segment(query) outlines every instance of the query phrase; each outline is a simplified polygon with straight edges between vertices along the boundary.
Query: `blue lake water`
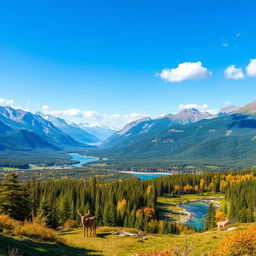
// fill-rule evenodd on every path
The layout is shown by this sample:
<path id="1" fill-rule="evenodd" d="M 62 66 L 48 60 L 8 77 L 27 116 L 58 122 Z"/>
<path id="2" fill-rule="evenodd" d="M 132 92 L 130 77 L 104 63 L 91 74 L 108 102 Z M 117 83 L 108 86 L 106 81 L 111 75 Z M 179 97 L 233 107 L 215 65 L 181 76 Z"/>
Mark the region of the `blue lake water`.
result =
<path id="1" fill-rule="evenodd" d="M 79 163 L 73 164 L 70 166 L 76 167 L 80 167 L 84 164 L 91 162 L 96 161 L 99 159 L 95 157 L 89 157 L 85 155 L 83 155 L 76 153 L 69 153 L 68 155 L 72 157 L 71 160 L 78 161 L 79 161 Z"/>
<path id="2" fill-rule="evenodd" d="M 149 174 L 145 174 L 137 173 L 139 174 L 135 173 L 130 173 L 133 175 L 143 180 L 149 180 L 160 177 L 169 176 L 169 174 L 163 174 L 155 173 Z"/>
<path id="3" fill-rule="evenodd" d="M 199 231 L 202 229 L 203 225 L 203 220 L 207 215 L 208 210 L 209 206 L 207 203 L 201 202 L 188 202 L 190 203 L 186 203 L 179 205 L 182 208 L 186 210 L 192 214 L 192 218 L 185 224 L 190 225 L 194 227 Z"/>
<path id="4" fill-rule="evenodd" d="M 71 164 L 71 166 L 76 167 L 80 167 L 84 164 L 95 161 L 99 160 L 98 159 L 97 157 L 89 157 L 85 155 L 83 155 L 76 153 L 69 153 L 68 155 L 72 157 L 71 160 L 78 161 L 79 161 L 79 163 L 73 164 Z M 150 174 L 136 173 L 130 173 L 133 175 L 143 180 L 149 180 L 160 177 L 168 176 L 170 174 L 164 174 L 154 173 Z"/>

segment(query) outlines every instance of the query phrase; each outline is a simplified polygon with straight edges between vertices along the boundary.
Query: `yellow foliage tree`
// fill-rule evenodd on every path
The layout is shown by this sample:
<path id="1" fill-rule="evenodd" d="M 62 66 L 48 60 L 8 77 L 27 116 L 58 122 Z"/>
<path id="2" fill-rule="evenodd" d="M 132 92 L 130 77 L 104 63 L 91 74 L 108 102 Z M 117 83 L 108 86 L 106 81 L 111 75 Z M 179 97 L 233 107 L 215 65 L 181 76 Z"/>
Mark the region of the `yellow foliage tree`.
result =
<path id="1" fill-rule="evenodd" d="M 177 193 L 180 191 L 180 186 L 176 185 L 174 187 L 174 192 Z"/>
<path id="2" fill-rule="evenodd" d="M 183 189 L 184 189 L 185 192 L 190 192 L 194 189 L 193 188 L 192 186 L 188 184 L 189 185 L 185 185 Z"/>
<path id="3" fill-rule="evenodd" d="M 205 181 L 202 177 L 202 179 L 200 179 L 200 187 L 201 191 L 204 191 L 205 185 Z"/>
<path id="4" fill-rule="evenodd" d="M 125 211 L 126 211 L 126 207 L 127 203 L 126 199 L 122 199 L 124 200 L 119 201 L 117 205 L 117 210 L 121 213 L 119 214 L 124 215 Z"/>
<path id="5" fill-rule="evenodd" d="M 215 215 L 216 220 L 219 221 L 224 221 L 226 217 L 225 213 L 221 211 L 217 211 Z"/>
<path id="6" fill-rule="evenodd" d="M 147 188 L 147 195 L 150 195 L 153 191 L 153 185 L 149 185 Z"/>

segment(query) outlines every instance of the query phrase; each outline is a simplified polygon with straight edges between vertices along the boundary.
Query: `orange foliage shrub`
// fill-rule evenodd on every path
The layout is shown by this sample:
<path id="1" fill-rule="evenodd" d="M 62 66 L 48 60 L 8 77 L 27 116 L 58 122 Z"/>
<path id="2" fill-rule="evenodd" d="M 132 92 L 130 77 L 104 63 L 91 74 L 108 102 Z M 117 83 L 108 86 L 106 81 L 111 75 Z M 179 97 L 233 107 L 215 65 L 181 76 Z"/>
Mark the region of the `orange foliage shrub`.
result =
<path id="1" fill-rule="evenodd" d="M 76 221 L 74 220 L 69 220 L 65 221 L 65 223 L 63 225 L 64 230 L 65 229 L 69 229 L 78 227 L 78 225 Z"/>
<path id="2" fill-rule="evenodd" d="M 6 232 L 4 231 L 11 232 L 14 230 L 16 226 L 21 225 L 21 222 L 18 221 L 11 218 L 7 215 L 0 215 L 0 232 Z"/>
<path id="3" fill-rule="evenodd" d="M 141 210 L 143 209 L 138 209 L 136 213 L 136 218 L 139 218 L 141 216 L 143 211 Z"/>
<path id="4" fill-rule="evenodd" d="M 11 218 L 7 215 L 0 215 L 0 231 L 8 234 L 17 235 L 21 235 L 32 238 L 47 241 L 61 241 L 61 239 L 57 236 L 57 232 L 44 226 L 37 223 L 36 222 L 32 223 L 27 222 L 23 223 L 24 222 L 17 221 Z"/>
<path id="5" fill-rule="evenodd" d="M 155 217 L 155 209 L 147 207 L 145 208 L 144 209 L 144 213 L 145 217 L 147 217 L 149 219 L 154 219 Z"/>
<path id="6" fill-rule="evenodd" d="M 232 235 L 231 236 L 226 238 L 222 241 L 220 249 L 215 252 L 215 256 L 229 256 L 256 255 L 256 232 L 255 228 L 250 230 L 237 232 Z"/>
<path id="7" fill-rule="evenodd" d="M 14 235 L 21 235 L 32 238 L 40 240 L 49 241 L 60 241 L 60 239 L 57 235 L 57 233 L 55 230 L 51 229 L 45 227 L 35 223 L 30 223 L 26 222 L 22 225 L 20 225 L 15 228 L 13 232 Z"/>

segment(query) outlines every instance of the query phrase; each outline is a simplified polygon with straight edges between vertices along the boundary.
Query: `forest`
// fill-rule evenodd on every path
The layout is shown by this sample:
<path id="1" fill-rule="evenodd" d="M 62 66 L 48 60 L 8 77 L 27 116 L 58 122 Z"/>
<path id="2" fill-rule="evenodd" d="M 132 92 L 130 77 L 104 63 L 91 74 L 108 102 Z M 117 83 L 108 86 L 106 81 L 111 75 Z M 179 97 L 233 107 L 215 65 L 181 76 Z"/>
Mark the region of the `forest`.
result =
<path id="1" fill-rule="evenodd" d="M 244 171 L 213 173 L 208 173 L 197 175 L 184 174 L 168 176 L 146 181 L 135 179 L 100 180 L 95 177 L 84 179 L 40 181 L 36 179 L 32 179 L 22 183 L 19 182 L 18 177 L 15 173 L 8 174 L 5 179 L 0 184 L 0 214 L 7 214 L 11 217 L 17 220 L 26 220 L 38 218 L 44 221 L 48 227 L 55 229 L 64 225 L 68 221 L 73 220 L 79 223 L 78 209 L 83 212 L 90 210 L 91 214 L 96 216 L 98 225 L 110 226 L 133 227 L 146 232 L 167 234 L 168 233 L 178 234 L 182 231 L 193 232 L 195 231 L 192 227 L 174 222 L 168 222 L 167 220 L 160 218 L 157 205 L 157 196 L 164 196 L 173 197 L 184 194 L 198 194 L 206 192 L 215 192 L 224 194 L 226 200 L 230 205 L 230 209 L 225 208 L 225 212 L 233 222 L 254 222 L 254 210 L 256 206 L 256 170 L 246 170 Z M 205 229 L 209 229 L 215 226 L 215 214 L 214 209 L 210 206 L 208 216 L 206 220 Z"/>

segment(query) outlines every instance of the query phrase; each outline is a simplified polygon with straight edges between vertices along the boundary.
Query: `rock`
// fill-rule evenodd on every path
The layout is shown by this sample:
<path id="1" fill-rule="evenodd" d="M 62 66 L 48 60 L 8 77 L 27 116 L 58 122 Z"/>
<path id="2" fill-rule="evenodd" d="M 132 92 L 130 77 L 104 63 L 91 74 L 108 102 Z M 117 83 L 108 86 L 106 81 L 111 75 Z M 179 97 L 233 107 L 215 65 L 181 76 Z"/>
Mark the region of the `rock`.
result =
<path id="1" fill-rule="evenodd" d="M 132 233 L 125 230 L 119 230 L 121 231 L 113 232 L 112 231 L 112 235 L 117 235 L 121 237 L 132 236 L 144 239 L 147 239 L 146 235 L 140 232 L 136 233 Z"/>

